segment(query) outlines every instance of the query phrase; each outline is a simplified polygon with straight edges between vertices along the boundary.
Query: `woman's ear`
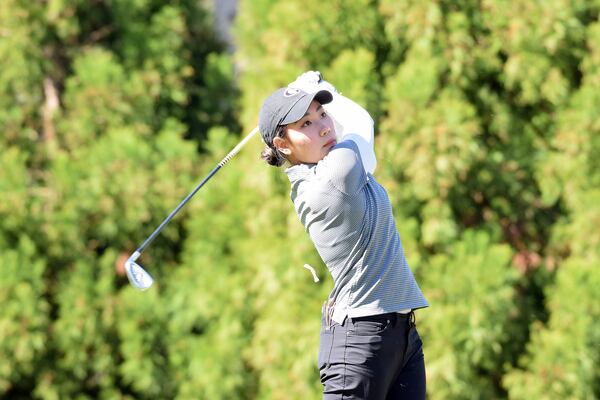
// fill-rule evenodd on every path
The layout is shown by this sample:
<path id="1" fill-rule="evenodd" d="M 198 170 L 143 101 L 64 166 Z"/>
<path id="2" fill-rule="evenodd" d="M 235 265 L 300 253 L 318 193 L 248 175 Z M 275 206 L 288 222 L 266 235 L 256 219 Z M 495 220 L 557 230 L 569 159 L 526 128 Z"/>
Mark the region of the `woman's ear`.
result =
<path id="1" fill-rule="evenodd" d="M 287 156 L 291 155 L 291 150 L 289 147 L 288 141 L 283 138 L 279 137 L 275 137 L 273 140 L 273 144 L 279 151 Z"/>

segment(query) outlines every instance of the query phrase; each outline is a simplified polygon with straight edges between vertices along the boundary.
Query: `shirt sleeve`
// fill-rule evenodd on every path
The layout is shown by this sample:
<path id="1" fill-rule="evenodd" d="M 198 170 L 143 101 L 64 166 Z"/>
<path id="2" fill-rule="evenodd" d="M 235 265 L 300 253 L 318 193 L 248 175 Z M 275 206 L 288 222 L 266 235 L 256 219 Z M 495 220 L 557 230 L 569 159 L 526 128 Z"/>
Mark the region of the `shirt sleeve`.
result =
<path id="1" fill-rule="evenodd" d="M 319 177 L 328 180 L 332 185 L 343 193 L 352 196 L 359 192 L 367 182 L 367 175 L 363 165 L 358 146 L 353 140 L 347 140 L 335 145 L 330 151 L 327 156 L 318 163 L 316 172 Z"/>
<path id="2" fill-rule="evenodd" d="M 364 168 L 367 173 L 373 173 L 377 165 L 374 149 L 374 121 L 365 109 L 353 101 L 338 93 L 333 93 L 333 101 L 323 106 L 334 120 L 338 141 L 350 140 L 357 145 L 361 160 Z"/>

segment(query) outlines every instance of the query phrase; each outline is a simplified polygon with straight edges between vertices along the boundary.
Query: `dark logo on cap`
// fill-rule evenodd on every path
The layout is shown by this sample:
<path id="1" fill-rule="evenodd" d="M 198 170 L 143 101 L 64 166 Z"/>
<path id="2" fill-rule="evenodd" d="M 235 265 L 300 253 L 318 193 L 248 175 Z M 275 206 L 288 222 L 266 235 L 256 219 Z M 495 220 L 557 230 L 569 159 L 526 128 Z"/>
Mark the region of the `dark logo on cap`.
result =
<path id="1" fill-rule="evenodd" d="M 284 93 L 284 97 L 292 97 L 299 93 L 300 91 L 299 89 L 287 87 Z"/>

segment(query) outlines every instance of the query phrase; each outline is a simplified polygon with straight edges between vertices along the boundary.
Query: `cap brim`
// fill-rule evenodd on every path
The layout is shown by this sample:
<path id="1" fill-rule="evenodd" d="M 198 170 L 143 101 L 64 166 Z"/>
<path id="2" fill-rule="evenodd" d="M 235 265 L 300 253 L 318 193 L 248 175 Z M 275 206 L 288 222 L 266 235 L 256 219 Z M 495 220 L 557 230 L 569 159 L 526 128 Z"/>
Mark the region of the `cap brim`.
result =
<path id="1" fill-rule="evenodd" d="M 313 100 L 317 101 L 321 104 L 326 104 L 330 103 L 333 99 L 333 95 L 329 91 L 325 90 L 321 90 L 312 94 L 308 94 L 295 103 L 289 112 L 283 120 L 282 119 L 281 125 L 285 125 L 290 124 L 296 122 L 304 117 Z"/>

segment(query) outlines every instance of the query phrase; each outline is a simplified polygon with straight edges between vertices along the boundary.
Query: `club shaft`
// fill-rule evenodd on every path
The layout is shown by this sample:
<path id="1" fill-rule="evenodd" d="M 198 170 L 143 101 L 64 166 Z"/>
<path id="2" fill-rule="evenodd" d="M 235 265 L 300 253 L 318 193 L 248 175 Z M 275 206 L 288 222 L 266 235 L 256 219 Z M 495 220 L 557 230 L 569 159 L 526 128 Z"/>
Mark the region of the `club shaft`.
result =
<path id="1" fill-rule="evenodd" d="M 221 160 L 213 169 L 180 203 L 163 221 L 145 241 L 139 247 L 134 254 L 136 260 L 142 252 L 155 238 L 160 232 L 192 197 L 199 191 L 202 186 L 216 174 L 232 157 L 236 155 L 239 151 L 258 131 L 258 127 L 255 127 L 252 131 Z"/>

